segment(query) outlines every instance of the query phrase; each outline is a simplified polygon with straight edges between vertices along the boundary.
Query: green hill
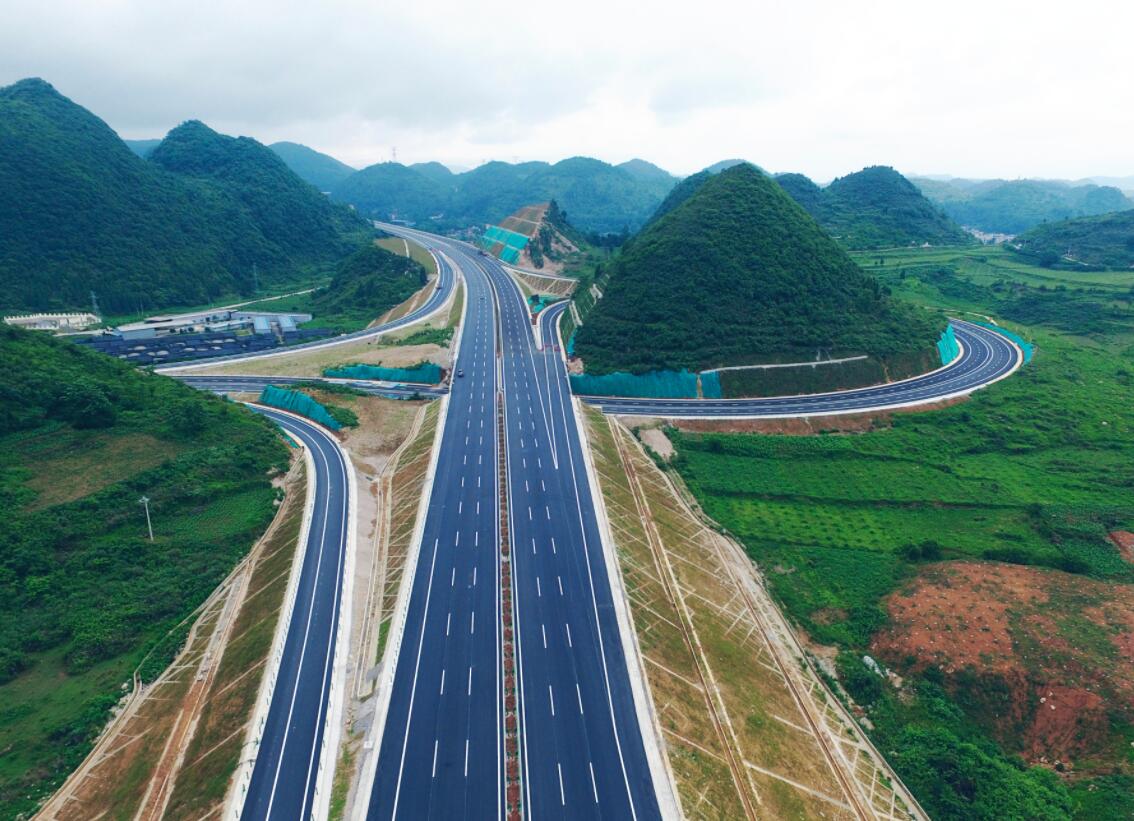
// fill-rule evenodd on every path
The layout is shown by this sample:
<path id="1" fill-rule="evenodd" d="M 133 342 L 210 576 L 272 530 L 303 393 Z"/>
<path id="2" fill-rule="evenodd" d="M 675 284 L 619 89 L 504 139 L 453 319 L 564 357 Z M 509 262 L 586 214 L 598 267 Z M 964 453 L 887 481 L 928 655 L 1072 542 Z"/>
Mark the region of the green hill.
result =
<path id="1" fill-rule="evenodd" d="M 1038 226 L 1018 236 L 1013 247 L 1022 255 L 1043 266 L 1076 269 L 1085 267 L 1127 270 L 1134 268 L 1134 209 L 1096 216 L 1084 217 Z"/>
<path id="2" fill-rule="evenodd" d="M 281 158 L 296 175 L 322 192 L 326 192 L 357 170 L 332 157 L 301 144 L 283 141 L 274 143 L 268 147 Z"/>
<path id="3" fill-rule="evenodd" d="M 6 309 L 49 310 L 90 306 L 91 290 L 108 313 L 122 313 L 180 305 L 194 305 L 252 291 L 254 264 L 263 286 L 293 281 L 312 266 L 334 262 L 357 244 L 346 233 L 366 230 L 365 223 L 331 204 L 289 172 L 272 153 L 252 141 L 222 139 L 202 126 L 176 130 L 154 151 L 155 161 L 141 160 L 102 120 L 64 97 L 43 80 L 25 80 L 0 90 L 0 251 L 0 300 Z M 195 143 L 209 153 L 193 158 Z"/>
<path id="4" fill-rule="evenodd" d="M 574 225 L 586 233 L 617 233 L 628 227 L 635 230 L 646 221 L 678 180 L 660 169 L 637 159 L 616 167 L 591 158 L 575 157 L 553 164 L 538 162 L 517 163 L 491 162 L 461 174 L 442 173 L 438 164 L 420 164 L 409 167 L 387 162 L 363 169 L 342 182 L 331 191 L 333 199 L 354 205 L 361 213 L 380 219 L 395 217 L 416 222 L 431 221 L 434 228 L 459 228 L 497 223 L 526 204 L 556 200 Z"/>
<path id="5" fill-rule="evenodd" d="M 835 180 L 825 188 L 821 188 L 801 174 L 783 174 L 776 177 L 783 188 L 844 246 L 853 250 L 925 244 L 938 245 L 968 244 L 973 239 L 926 198 L 919 189 L 891 167 L 874 166 Z"/>
<path id="6" fill-rule="evenodd" d="M 303 181 L 269 148 L 250 138 L 221 135 L 198 121 L 187 121 L 171 131 L 149 157 L 151 163 L 182 176 L 209 182 L 226 192 L 244 208 L 265 239 L 292 261 L 305 262 L 339 258 L 357 247 L 357 238 L 349 235 L 365 230 L 365 224 L 347 209 L 331 202 L 310 184 Z"/>
<path id="7" fill-rule="evenodd" d="M 307 308 L 316 318 L 314 325 L 333 328 L 342 332 L 357 330 L 410 297 L 428 283 L 426 271 L 419 263 L 410 258 L 394 254 L 376 245 L 367 245 L 339 264 L 334 277 L 328 285 L 312 294 Z"/>
<path id="8" fill-rule="evenodd" d="M 53 791 L 82 760 L 138 666 L 144 682 L 152 681 L 171 660 L 186 632 L 176 626 L 206 598 L 258 538 L 273 515 L 276 492 L 271 483 L 271 473 L 287 464 L 287 450 L 272 426 L 241 407 L 49 335 L 0 325 L 0 507 L 5 513 L 0 535 L 0 744 L 0 818 L 29 818 L 39 799 Z M 139 496 L 149 496 L 154 538 L 150 541 Z"/>
<path id="9" fill-rule="evenodd" d="M 1134 208 L 1134 203 L 1117 188 L 1090 184 L 1075 185 L 1059 181 L 1037 180 L 990 180 L 973 183 L 969 181 L 919 181 L 918 184 L 929 197 L 939 203 L 942 209 L 957 222 L 988 232 L 1018 234 L 1046 222 L 1053 222 L 1084 216 L 1092 216 Z"/>
<path id="10" fill-rule="evenodd" d="M 809 361 L 820 351 L 831 354 L 864 353 L 884 360 L 905 355 L 918 360 L 933 347 L 944 323 L 913 307 L 894 301 L 874 279 L 866 275 L 775 182 L 747 163 L 705 179 L 691 195 L 628 242 L 604 273 L 605 291 L 577 332 L 575 347 L 590 373 L 706 368 L 782 360 Z"/>

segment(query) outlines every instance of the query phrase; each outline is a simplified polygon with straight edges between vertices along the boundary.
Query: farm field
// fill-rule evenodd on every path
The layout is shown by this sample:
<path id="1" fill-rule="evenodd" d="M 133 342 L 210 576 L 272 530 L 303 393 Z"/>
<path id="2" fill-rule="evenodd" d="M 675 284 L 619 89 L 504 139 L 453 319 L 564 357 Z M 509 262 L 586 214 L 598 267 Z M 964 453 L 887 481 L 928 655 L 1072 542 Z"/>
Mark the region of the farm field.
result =
<path id="1" fill-rule="evenodd" d="M 1018 374 L 952 407 L 921 414 L 899 414 L 865 434 L 800 436 L 667 432 L 678 453 L 671 463 L 709 516 L 743 543 L 787 613 L 816 644 L 835 648 L 831 670 L 865 713 L 879 749 L 892 750 L 891 763 L 934 818 L 1092 818 L 1102 790 L 1119 818 L 1131 813 L 1133 699 L 1120 688 L 1134 630 L 1121 615 L 1134 589 L 1134 567 L 1117 546 L 1134 527 L 1134 327 L 1129 308 L 1129 275 L 1078 274 L 1117 277 L 1117 283 L 1086 280 L 1037 284 L 1040 270 L 1017 264 L 1001 249 L 921 249 L 873 254 L 887 258 L 881 273 L 898 294 L 941 309 L 979 311 L 1003 319 L 998 307 L 1029 302 L 1043 306 L 1036 317 L 1099 303 L 1106 288 L 1106 310 L 1087 309 L 1087 320 L 1073 332 L 1066 317 L 1008 325 L 1037 346 L 1036 358 Z M 881 678 L 861 660 L 871 653 L 895 675 Z M 979 280 L 1003 275 L 1004 298 Z M 969 634 L 998 636 L 1002 644 L 982 644 Z M 1099 694 L 1113 696 L 1100 711 Z"/>

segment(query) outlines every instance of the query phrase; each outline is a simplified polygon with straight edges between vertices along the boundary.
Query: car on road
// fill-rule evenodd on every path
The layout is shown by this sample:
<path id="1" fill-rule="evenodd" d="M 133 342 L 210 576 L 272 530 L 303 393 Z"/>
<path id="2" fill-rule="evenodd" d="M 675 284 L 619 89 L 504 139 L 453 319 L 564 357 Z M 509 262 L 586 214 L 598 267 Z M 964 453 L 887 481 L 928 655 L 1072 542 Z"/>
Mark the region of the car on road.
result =
<path id="1" fill-rule="evenodd" d="M 460 377 L 464 377 L 464 373 L 463 369 L 459 369 L 457 372 L 457 376 Z"/>

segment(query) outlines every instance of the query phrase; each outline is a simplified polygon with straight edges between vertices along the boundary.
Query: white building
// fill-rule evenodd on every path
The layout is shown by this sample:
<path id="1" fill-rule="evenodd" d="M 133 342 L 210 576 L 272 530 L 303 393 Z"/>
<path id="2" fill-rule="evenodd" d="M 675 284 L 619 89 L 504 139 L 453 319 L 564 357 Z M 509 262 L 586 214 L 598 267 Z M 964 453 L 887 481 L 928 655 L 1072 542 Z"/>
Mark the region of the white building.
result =
<path id="1" fill-rule="evenodd" d="M 33 330 L 64 331 L 78 331 L 99 323 L 100 319 L 95 314 L 89 313 L 44 313 L 24 315 L 16 315 L 3 317 L 6 324 Z"/>

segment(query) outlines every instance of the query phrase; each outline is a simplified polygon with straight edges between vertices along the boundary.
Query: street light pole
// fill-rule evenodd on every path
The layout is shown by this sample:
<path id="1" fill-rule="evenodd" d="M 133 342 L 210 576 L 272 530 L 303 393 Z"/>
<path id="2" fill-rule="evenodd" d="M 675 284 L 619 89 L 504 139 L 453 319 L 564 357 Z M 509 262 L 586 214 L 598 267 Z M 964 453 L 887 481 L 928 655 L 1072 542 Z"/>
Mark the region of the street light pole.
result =
<path id="1" fill-rule="evenodd" d="M 150 499 L 146 496 L 144 496 L 138 501 L 145 506 L 147 525 L 149 536 L 149 540 L 153 543 L 154 537 L 148 504 Z"/>

